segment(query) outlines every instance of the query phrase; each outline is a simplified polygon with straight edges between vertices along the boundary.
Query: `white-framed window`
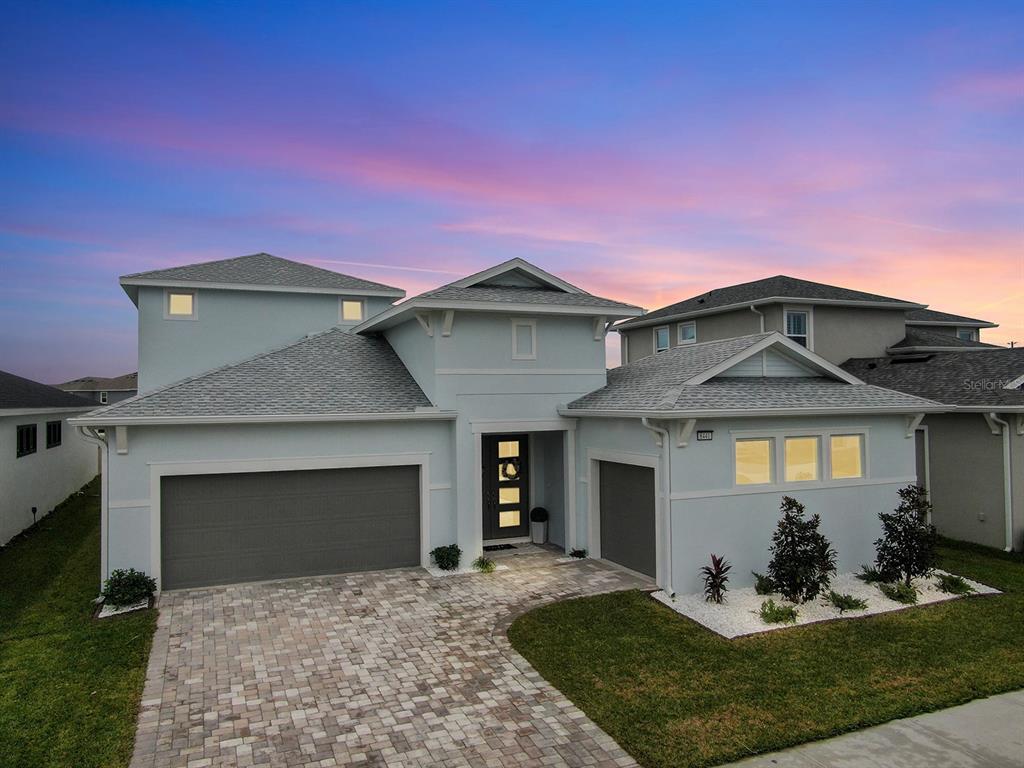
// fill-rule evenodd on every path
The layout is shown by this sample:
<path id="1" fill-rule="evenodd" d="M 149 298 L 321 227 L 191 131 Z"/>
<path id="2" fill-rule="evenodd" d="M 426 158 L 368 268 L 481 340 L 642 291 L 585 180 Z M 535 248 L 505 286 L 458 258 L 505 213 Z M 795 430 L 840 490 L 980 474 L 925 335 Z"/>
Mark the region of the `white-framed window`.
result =
<path id="1" fill-rule="evenodd" d="M 978 331 L 974 328 L 957 328 L 957 338 L 962 341 L 974 342 L 978 341 Z"/>
<path id="2" fill-rule="evenodd" d="M 735 480 L 736 485 L 767 485 L 774 482 L 774 439 L 770 437 L 762 438 L 747 438 L 737 439 L 734 444 Z"/>
<path id="3" fill-rule="evenodd" d="M 654 345 L 654 351 L 656 352 L 666 351 L 670 346 L 670 331 L 669 326 L 660 326 L 653 329 Z"/>
<path id="4" fill-rule="evenodd" d="M 864 435 L 859 433 L 853 434 L 834 434 L 830 436 L 830 475 L 832 480 L 864 478 Z"/>
<path id="5" fill-rule="evenodd" d="M 364 301 L 360 300 L 346 299 L 341 299 L 339 307 L 339 318 L 342 323 L 354 323 L 361 322 L 365 316 L 365 306 Z"/>
<path id="6" fill-rule="evenodd" d="M 786 437 L 784 444 L 784 470 L 785 482 L 789 483 L 818 481 L 820 477 L 819 465 L 820 461 L 820 437 L 814 435 L 810 436 L 802 436 Z"/>
<path id="7" fill-rule="evenodd" d="M 108 392 L 102 390 L 99 394 L 99 402 L 102 404 L 108 404 Z"/>
<path id="8" fill-rule="evenodd" d="M 197 296 L 195 290 L 177 289 L 166 289 L 164 299 L 164 318 L 178 320 L 197 320 Z"/>
<path id="9" fill-rule="evenodd" d="M 536 321 L 524 319 L 512 319 L 512 360 L 537 360 Z"/>
<path id="10" fill-rule="evenodd" d="M 812 317 L 810 309 L 785 308 L 784 313 L 784 321 L 785 335 L 792 340 L 809 349 L 812 349 L 812 333 L 811 329 Z"/>
<path id="11" fill-rule="evenodd" d="M 678 344 L 682 345 L 696 343 L 696 325 L 695 321 L 678 323 Z"/>

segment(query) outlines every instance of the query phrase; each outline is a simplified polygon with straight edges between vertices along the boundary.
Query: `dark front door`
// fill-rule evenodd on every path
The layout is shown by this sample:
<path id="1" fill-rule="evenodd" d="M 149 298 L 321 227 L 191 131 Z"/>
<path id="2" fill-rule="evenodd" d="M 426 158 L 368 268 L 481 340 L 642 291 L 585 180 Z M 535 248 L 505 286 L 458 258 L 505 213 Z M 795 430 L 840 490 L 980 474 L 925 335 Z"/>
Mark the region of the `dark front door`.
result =
<path id="1" fill-rule="evenodd" d="M 483 538 L 489 540 L 527 536 L 529 529 L 529 509 L 528 438 L 526 434 L 513 435 L 484 435 L 482 440 L 483 446 Z"/>

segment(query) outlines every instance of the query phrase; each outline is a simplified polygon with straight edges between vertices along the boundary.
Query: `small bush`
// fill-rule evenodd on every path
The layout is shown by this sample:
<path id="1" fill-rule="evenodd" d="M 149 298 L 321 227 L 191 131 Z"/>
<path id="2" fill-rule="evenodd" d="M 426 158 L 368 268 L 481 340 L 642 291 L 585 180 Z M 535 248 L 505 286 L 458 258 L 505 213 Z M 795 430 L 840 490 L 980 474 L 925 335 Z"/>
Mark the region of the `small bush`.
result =
<path id="1" fill-rule="evenodd" d="M 549 521 L 549 513 L 545 508 L 537 507 L 531 510 L 529 514 L 531 523 L 543 523 Z"/>
<path id="2" fill-rule="evenodd" d="M 950 574 L 939 574 L 937 577 L 937 585 L 940 590 L 945 593 L 957 595 L 965 595 L 973 593 L 975 591 L 966 580 L 959 576 Z"/>
<path id="3" fill-rule="evenodd" d="M 779 592 L 793 603 L 802 603 L 815 598 L 821 590 L 829 586 L 831 576 L 835 573 L 837 556 L 829 541 L 819 532 L 820 516 L 816 514 L 805 520 L 805 507 L 794 499 L 787 496 L 782 499 L 781 510 L 783 515 L 773 536 L 771 548 L 772 558 L 768 567 L 768 574 Z"/>
<path id="4" fill-rule="evenodd" d="M 572 549 L 569 555 L 575 558 L 582 559 L 587 557 L 588 553 L 586 549 Z"/>
<path id="5" fill-rule="evenodd" d="M 710 554 L 711 564 L 703 567 L 701 573 L 704 579 L 704 593 L 706 602 L 722 603 L 727 590 L 728 576 L 731 566 L 722 556 Z"/>
<path id="6" fill-rule="evenodd" d="M 872 566 L 862 565 L 860 574 L 859 572 L 855 577 L 867 583 L 879 583 L 893 581 L 894 577 L 885 575 L 878 569 Z"/>
<path id="7" fill-rule="evenodd" d="M 884 535 L 874 543 L 877 551 L 876 564 L 881 572 L 902 579 L 905 585 L 909 587 L 913 578 L 927 576 L 935 566 L 936 556 L 937 530 L 927 522 L 931 508 L 925 489 L 911 484 L 899 490 L 900 503 L 892 513 L 879 513 Z"/>
<path id="8" fill-rule="evenodd" d="M 483 555 L 482 555 L 473 561 L 472 566 L 478 571 L 484 573 L 491 573 L 495 570 L 496 566 L 495 562 L 491 559 Z"/>
<path id="9" fill-rule="evenodd" d="M 431 557 L 439 569 L 446 571 L 454 571 L 458 569 L 461 558 L 461 548 L 456 544 L 452 544 L 445 546 L 437 547 L 430 552 Z"/>
<path id="10" fill-rule="evenodd" d="M 848 594 L 841 594 L 834 591 L 830 590 L 828 597 L 830 603 L 839 610 L 841 614 L 848 610 L 865 610 L 868 605 L 866 601 Z"/>
<path id="11" fill-rule="evenodd" d="M 878 585 L 880 590 L 887 598 L 903 604 L 912 605 L 917 603 L 917 589 L 901 581 L 892 583 L 881 583 Z"/>
<path id="12" fill-rule="evenodd" d="M 764 596 L 773 594 L 777 591 L 776 586 L 769 576 L 751 571 L 755 579 L 755 590 L 756 594 Z"/>
<path id="13" fill-rule="evenodd" d="M 798 615 L 798 611 L 794 606 L 790 606 L 777 604 L 771 598 L 762 603 L 760 610 L 760 617 L 765 623 L 772 624 L 777 624 L 784 623 L 791 624 L 796 622 Z"/>
<path id="14" fill-rule="evenodd" d="M 154 595 L 156 588 L 156 580 L 144 573 L 134 569 L 118 569 L 111 572 L 109 577 L 103 585 L 102 594 L 105 603 L 117 607 L 132 605 L 149 599 Z"/>

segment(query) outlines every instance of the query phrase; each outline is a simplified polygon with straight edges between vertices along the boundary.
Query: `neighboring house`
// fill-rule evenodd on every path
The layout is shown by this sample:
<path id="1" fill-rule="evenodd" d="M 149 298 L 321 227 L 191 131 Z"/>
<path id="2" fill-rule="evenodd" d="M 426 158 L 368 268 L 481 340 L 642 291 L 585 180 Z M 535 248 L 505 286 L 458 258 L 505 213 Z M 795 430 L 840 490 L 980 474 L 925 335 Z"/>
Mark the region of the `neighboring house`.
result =
<path id="1" fill-rule="evenodd" d="M 907 314 L 907 325 L 919 329 L 926 329 L 930 332 L 954 337 L 963 342 L 980 342 L 980 329 L 999 327 L 995 324 L 990 322 L 929 309 L 910 310 Z"/>
<path id="2" fill-rule="evenodd" d="M 928 414 L 919 426 L 917 437 L 919 480 L 929 491 L 934 506 L 933 521 L 944 535 L 1006 549 L 1024 549 L 1024 363 L 1024 349 L 988 348 L 981 352 L 973 349 L 954 351 L 929 351 L 847 361 L 843 369 L 868 382 L 931 399 L 950 406 L 944 414 Z"/>
<path id="3" fill-rule="evenodd" d="M 393 305 L 401 290 L 262 255 L 129 276 L 121 281 L 140 309 L 140 395 L 74 420 L 96 441 L 104 429 L 102 577 L 114 568 L 135 567 L 153 574 L 163 589 L 429 564 L 432 548 L 457 542 L 466 566 L 488 545 L 527 540 L 530 508 L 543 505 L 550 513 L 549 538 L 560 548 L 579 548 L 647 575 L 669 590 L 695 591 L 700 567 L 712 551 L 732 559 L 736 583 L 749 582 L 749 570 L 763 567 L 782 494 L 795 494 L 822 516 L 845 569 L 869 560 L 878 529 L 877 513 L 895 505 L 897 488 L 915 480 L 913 422 L 940 407 L 928 400 L 870 386 L 777 332 L 758 333 L 720 343 L 698 344 L 606 372 L 604 334 L 613 321 L 641 316 L 640 308 L 591 294 L 518 258 Z"/>
<path id="4" fill-rule="evenodd" d="M 97 472 L 96 449 L 66 424 L 69 417 L 84 414 L 95 405 L 75 395 L 0 370 L 0 505 L 0 545 L 6 544 L 11 538 L 51 511 L 60 502 L 87 483 Z"/>
<path id="5" fill-rule="evenodd" d="M 94 377 L 85 377 L 54 385 L 60 390 L 72 393 L 89 400 L 94 403 L 102 405 L 112 404 L 134 396 L 137 392 L 137 373 L 131 373 L 112 378 Z"/>

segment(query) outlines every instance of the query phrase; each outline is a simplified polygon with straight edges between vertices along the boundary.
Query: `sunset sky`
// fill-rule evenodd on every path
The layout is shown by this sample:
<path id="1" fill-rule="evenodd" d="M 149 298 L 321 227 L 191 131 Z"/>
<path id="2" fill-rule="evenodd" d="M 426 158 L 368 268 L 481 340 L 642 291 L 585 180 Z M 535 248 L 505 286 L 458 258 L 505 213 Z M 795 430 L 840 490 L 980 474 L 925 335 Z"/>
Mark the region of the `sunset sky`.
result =
<path id="1" fill-rule="evenodd" d="M 0 5 L 0 368 L 51 383 L 83 375 L 118 375 L 136 368 L 136 310 L 116 282 L 119 274 L 261 251 L 404 287 L 412 294 L 514 256 L 523 257 L 592 291 L 653 309 L 711 288 L 781 273 L 928 303 L 934 308 L 998 321 L 984 341 L 1024 343 L 1024 3 L 739 3 L 481 2 L 302 4 L 50 3 L 17 1 Z"/>

